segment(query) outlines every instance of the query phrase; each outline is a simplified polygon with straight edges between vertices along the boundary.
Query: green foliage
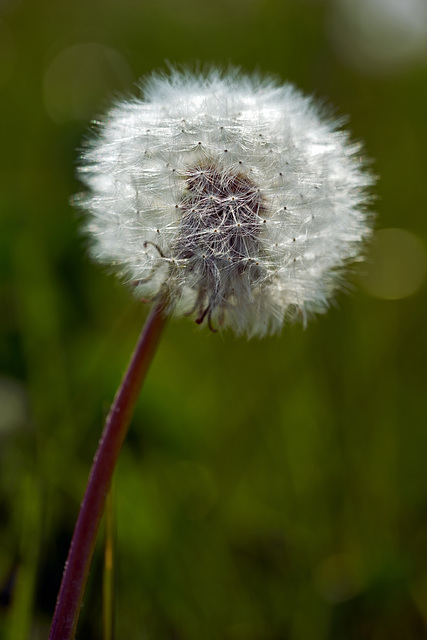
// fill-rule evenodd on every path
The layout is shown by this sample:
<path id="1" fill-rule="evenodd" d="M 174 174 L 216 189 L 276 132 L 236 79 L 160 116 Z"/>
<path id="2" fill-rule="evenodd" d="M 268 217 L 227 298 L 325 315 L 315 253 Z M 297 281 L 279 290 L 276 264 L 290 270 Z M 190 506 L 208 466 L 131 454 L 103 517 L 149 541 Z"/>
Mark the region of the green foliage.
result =
<path id="1" fill-rule="evenodd" d="M 171 321 L 146 383 L 115 477 L 116 577 L 116 638 L 199 640 L 337 640 L 427 638 L 427 498 L 425 406 L 426 392 L 425 288 L 406 299 L 390 301 L 368 297 L 358 280 L 354 295 L 339 297 L 337 307 L 306 329 L 287 327 L 281 337 L 248 342 L 199 330 L 190 320 Z M 333 102 L 339 113 L 351 113 L 351 131 L 363 140 L 381 178 L 378 188 L 378 227 L 403 227 L 426 239 L 427 219 L 424 214 L 427 129 L 426 62 L 372 76 L 352 69 L 329 40 L 330 5 L 300 0 L 232 2 L 80 0 L 70 3 L 2 3 L 2 119 L 0 269 L 1 338 L 0 419 L 0 639 L 10 640 L 45 639 L 70 539 L 103 421 L 147 312 L 122 286 L 87 259 L 76 214 L 67 201 L 80 187 L 74 179 L 74 162 L 89 119 L 104 110 L 110 95 L 133 89 L 132 81 L 168 60 L 179 63 L 232 62 L 250 70 L 257 66 Z M 81 638 L 101 638 L 103 547 L 98 548 L 78 632 Z"/>

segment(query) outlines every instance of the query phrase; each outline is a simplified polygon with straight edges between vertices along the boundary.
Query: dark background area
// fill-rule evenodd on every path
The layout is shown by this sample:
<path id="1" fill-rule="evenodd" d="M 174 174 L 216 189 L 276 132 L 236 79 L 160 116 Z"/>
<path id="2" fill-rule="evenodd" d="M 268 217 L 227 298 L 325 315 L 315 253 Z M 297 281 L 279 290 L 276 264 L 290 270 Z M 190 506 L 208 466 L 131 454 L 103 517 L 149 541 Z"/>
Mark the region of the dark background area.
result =
<path id="1" fill-rule="evenodd" d="M 392 640 L 427 638 L 426 290 L 423 285 L 426 268 L 427 6 L 423 0 L 394 1 L 208 0 L 76 0 L 72 2 L 0 0 L 1 175 L 0 210 L 0 638 L 9 640 L 46 639 L 67 550 L 101 427 L 147 312 L 120 283 L 87 258 L 79 217 L 68 201 L 81 187 L 74 178 L 79 146 L 92 118 L 101 115 L 117 95 L 132 95 L 138 78 L 170 63 L 228 63 L 272 73 L 333 104 L 338 115 L 350 115 L 349 126 L 355 139 L 362 139 L 379 177 L 376 193 L 377 233 L 368 264 L 351 278 L 352 295 L 340 295 L 328 314 L 311 322 L 305 331 L 299 326 L 286 327 L 280 337 L 249 341 L 198 329 L 189 319 L 171 320 L 144 388 L 114 479 L 114 516 L 116 532 L 116 637 L 156 640 Z M 80 638 L 101 638 L 102 544 L 97 552 L 81 618 Z"/>

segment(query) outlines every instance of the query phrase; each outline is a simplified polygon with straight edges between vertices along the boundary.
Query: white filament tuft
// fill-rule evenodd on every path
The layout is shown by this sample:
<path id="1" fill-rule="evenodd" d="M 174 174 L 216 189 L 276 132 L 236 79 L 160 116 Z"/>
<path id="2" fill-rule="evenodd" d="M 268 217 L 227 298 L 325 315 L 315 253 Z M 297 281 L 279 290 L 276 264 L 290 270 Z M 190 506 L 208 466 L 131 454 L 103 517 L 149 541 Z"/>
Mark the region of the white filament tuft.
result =
<path id="1" fill-rule="evenodd" d="M 79 174 L 89 191 L 80 197 L 78 204 L 89 212 L 87 228 L 92 239 L 92 255 L 99 261 L 117 266 L 120 274 L 134 286 L 137 295 L 149 299 L 167 291 L 171 311 L 195 316 L 197 323 L 207 322 L 211 328 L 233 328 L 237 333 L 260 336 L 279 332 L 285 319 L 305 321 L 310 314 L 325 312 L 332 296 L 341 285 L 343 273 L 349 261 L 357 259 L 370 231 L 367 188 L 374 182 L 361 157 L 360 144 L 350 143 L 348 134 L 338 128 L 340 124 L 323 115 L 312 98 L 304 96 L 290 84 L 280 86 L 273 79 L 242 75 L 235 70 L 225 73 L 213 70 L 204 75 L 174 71 L 168 76 L 154 75 L 142 84 L 143 98 L 120 102 L 98 127 L 83 153 Z"/>

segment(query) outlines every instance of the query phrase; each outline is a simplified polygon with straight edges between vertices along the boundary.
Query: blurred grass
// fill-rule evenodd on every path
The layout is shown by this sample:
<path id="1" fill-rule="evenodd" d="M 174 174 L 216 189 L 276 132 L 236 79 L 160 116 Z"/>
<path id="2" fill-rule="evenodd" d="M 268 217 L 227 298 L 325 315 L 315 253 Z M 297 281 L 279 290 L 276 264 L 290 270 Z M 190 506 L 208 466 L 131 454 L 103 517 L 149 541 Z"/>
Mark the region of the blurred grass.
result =
<path id="1" fill-rule="evenodd" d="M 190 321 L 172 321 L 146 383 L 116 475 L 117 568 L 116 638 L 263 640 L 326 640 L 427 638 L 427 476 L 425 287 L 407 299 L 388 301 L 366 296 L 357 280 L 354 294 L 338 298 L 338 306 L 307 328 L 288 327 L 281 337 L 248 342 L 197 330 Z M 132 91 L 132 80 L 170 62 L 230 62 L 275 73 L 334 103 L 338 114 L 350 113 L 353 136 L 362 138 L 381 178 L 377 190 L 378 228 L 404 227 L 426 242 L 425 190 L 427 131 L 427 60 L 390 72 L 373 75 L 352 69 L 330 41 L 328 27 L 332 2 L 237 0 L 227 3 L 115 0 L 57 3 L 5 0 L 0 6 L 2 117 L 0 270 L 1 380 L 4 419 L 0 422 L 0 639 L 46 639 L 69 541 L 102 424 L 146 313 L 122 286 L 87 259 L 77 216 L 67 201 L 80 187 L 74 179 L 74 162 L 89 119 L 102 112 L 115 92 Z M 101 637 L 102 552 L 100 548 L 87 593 L 80 630 L 81 638 Z M 97 45 L 92 61 L 82 60 L 88 42 Z"/>
<path id="2" fill-rule="evenodd" d="M 114 531 L 115 527 L 114 512 L 113 490 L 111 488 L 106 498 L 105 513 L 105 528 L 104 551 L 103 580 L 103 596 L 102 601 L 103 623 L 103 640 L 113 640 L 115 636 L 115 599 L 114 568 L 115 544 L 114 540 L 115 536 Z"/>

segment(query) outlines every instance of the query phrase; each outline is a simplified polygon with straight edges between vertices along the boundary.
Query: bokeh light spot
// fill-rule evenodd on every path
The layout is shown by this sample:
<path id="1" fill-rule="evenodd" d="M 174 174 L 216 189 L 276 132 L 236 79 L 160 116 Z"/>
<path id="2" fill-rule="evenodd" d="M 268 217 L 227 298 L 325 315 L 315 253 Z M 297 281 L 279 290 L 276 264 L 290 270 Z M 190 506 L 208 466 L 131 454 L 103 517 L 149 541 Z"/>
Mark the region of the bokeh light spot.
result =
<path id="1" fill-rule="evenodd" d="M 25 392 L 21 384 L 13 379 L 7 378 L 0 378 L 0 438 L 17 429 L 23 426 L 27 419 L 27 400 Z"/>
<path id="2" fill-rule="evenodd" d="M 415 293 L 422 286 L 427 270 L 427 256 L 425 247 L 421 240 L 414 234 L 402 229 L 392 228 L 381 230 L 377 232 L 370 252 L 368 273 L 363 282 L 364 288 L 373 296 L 384 299 L 399 299 L 407 297 Z"/>
<path id="3" fill-rule="evenodd" d="M 94 113 L 102 108 L 105 99 L 117 92 L 127 89 L 133 80 L 133 75 L 129 65 L 123 56 L 113 49 L 96 43 L 85 43 L 72 46 L 62 51 L 54 58 L 45 72 L 43 89 L 45 107 L 50 117 L 57 123 L 61 123 L 71 120 L 80 120 L 85 121 L 93 117 Z"/>
<path id="4" fill-rule="evenodd" d="M 331 25 L 331 36 L 338 51 L 353 66 L 368 73 L 381 73 L 412 62 L 427 55 L 427 1 L 420 0 L 335 0 L 333 17 Z"/>

